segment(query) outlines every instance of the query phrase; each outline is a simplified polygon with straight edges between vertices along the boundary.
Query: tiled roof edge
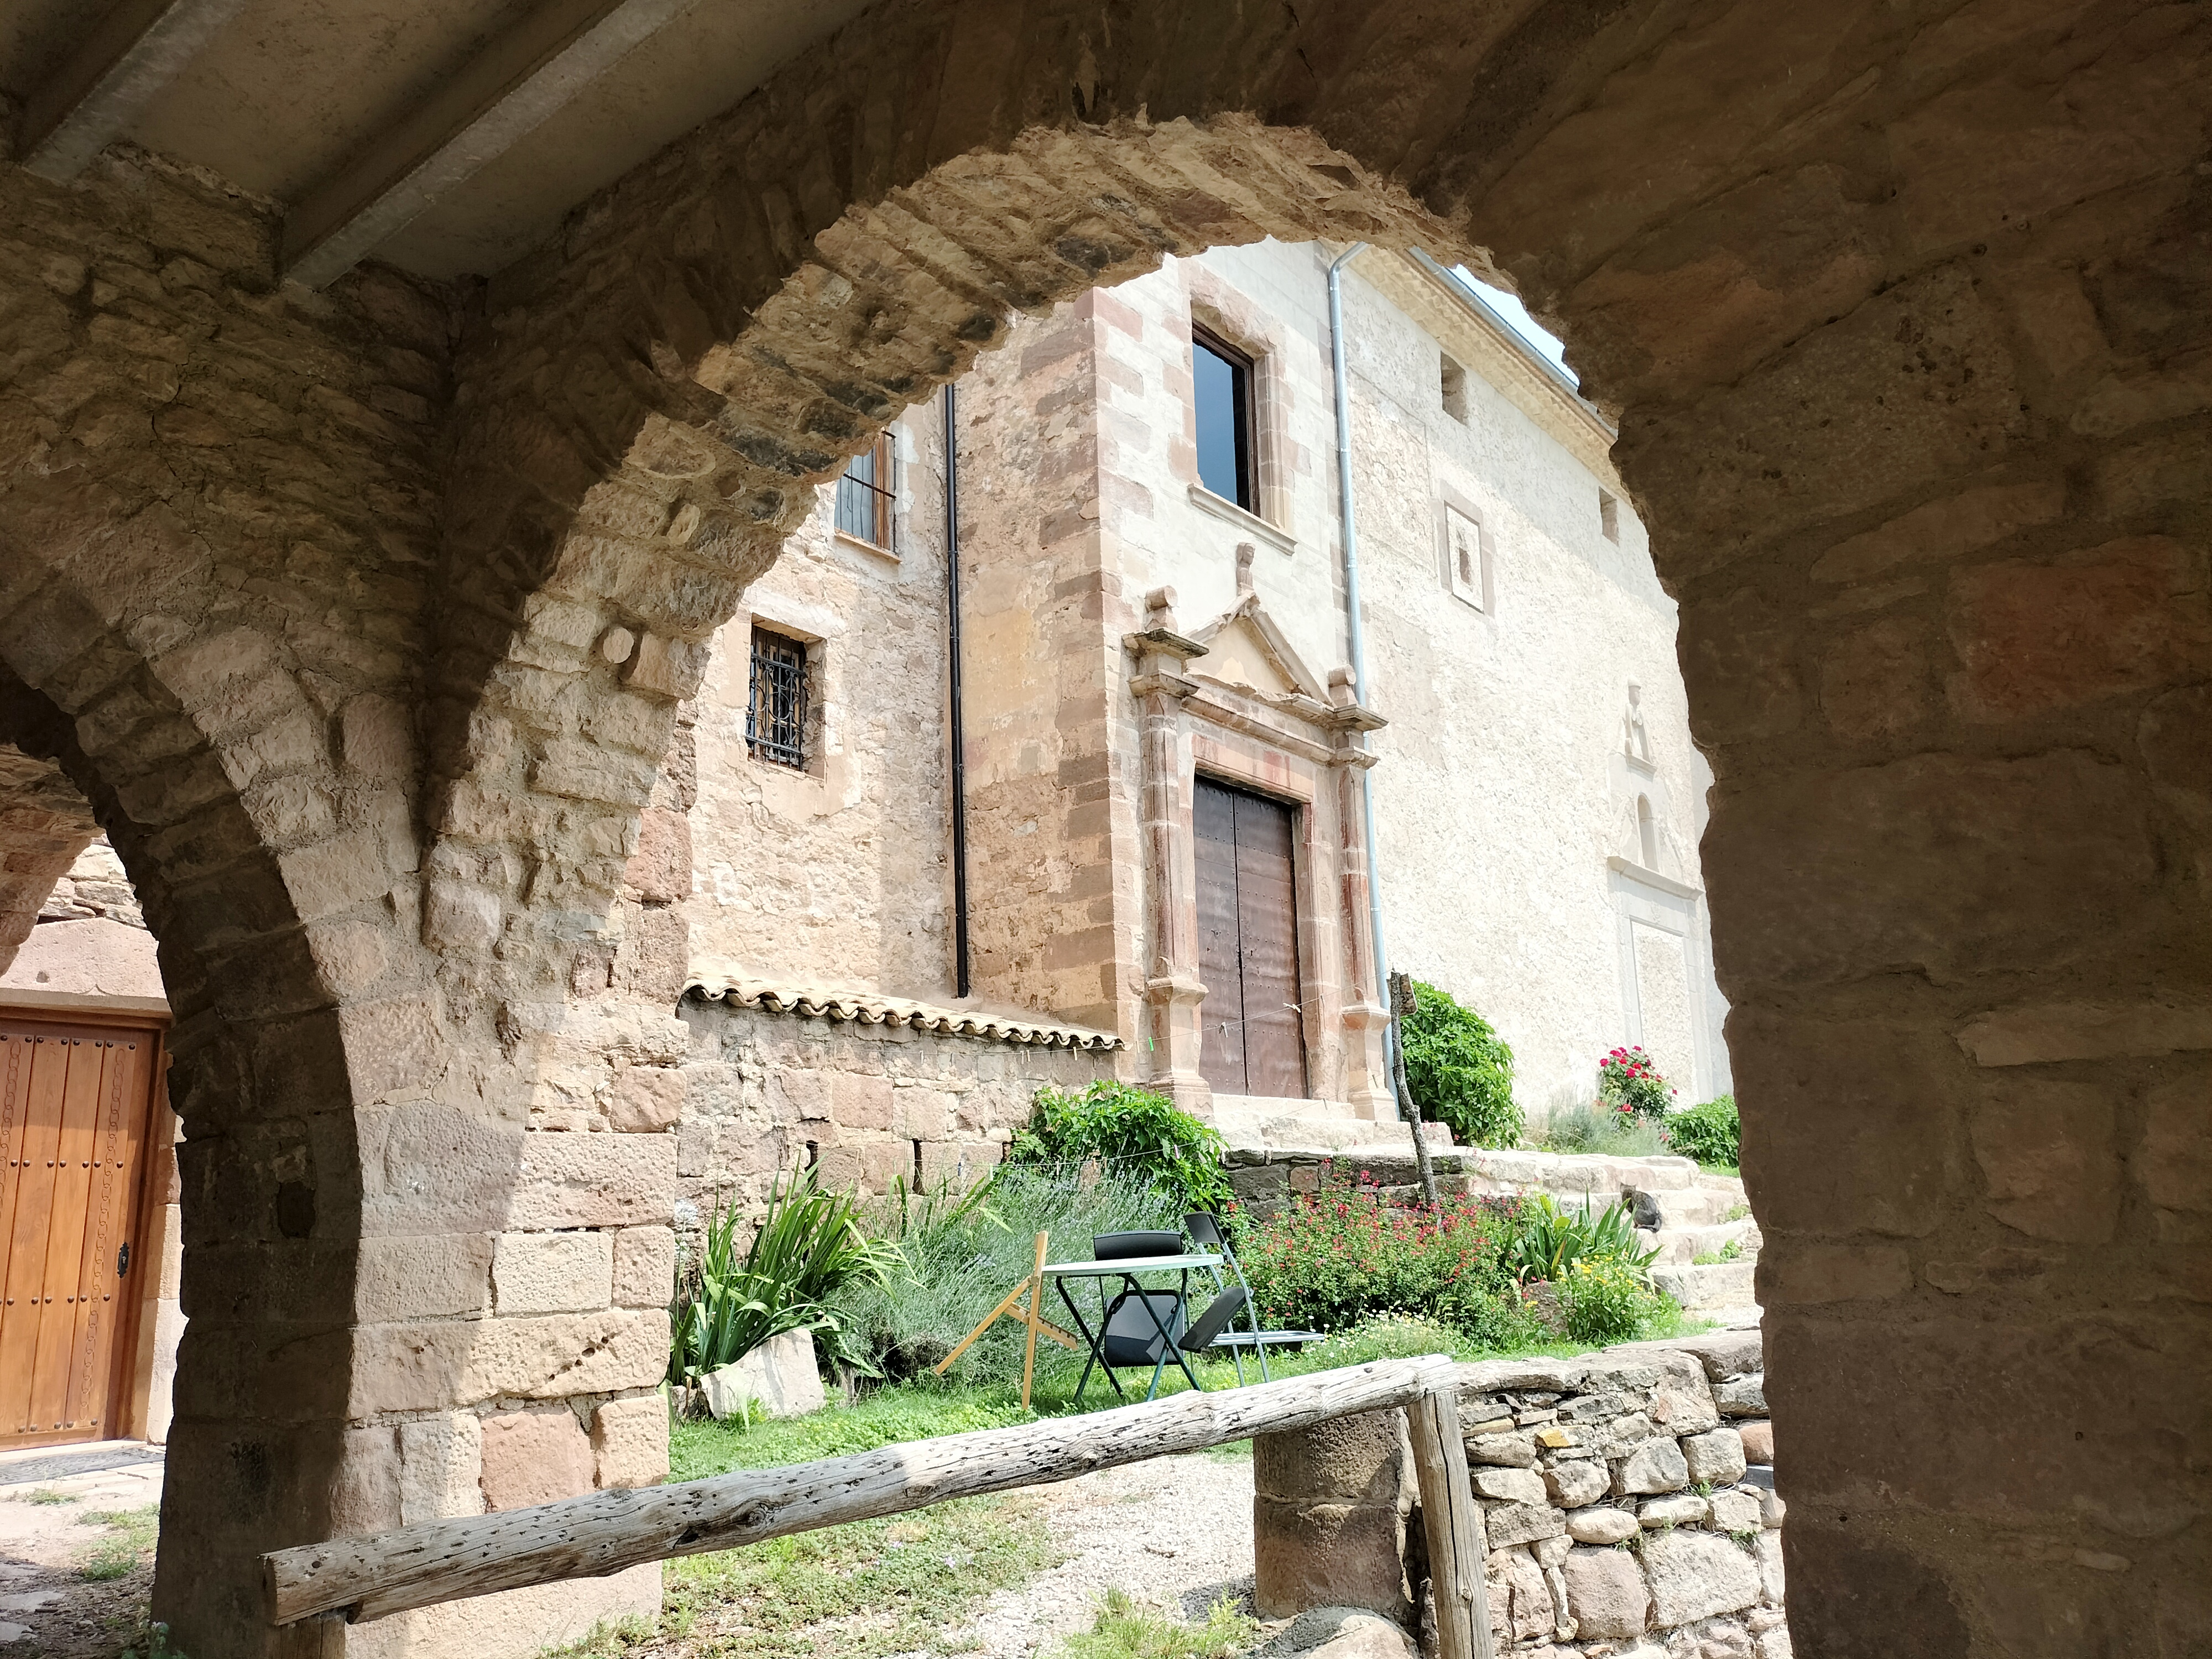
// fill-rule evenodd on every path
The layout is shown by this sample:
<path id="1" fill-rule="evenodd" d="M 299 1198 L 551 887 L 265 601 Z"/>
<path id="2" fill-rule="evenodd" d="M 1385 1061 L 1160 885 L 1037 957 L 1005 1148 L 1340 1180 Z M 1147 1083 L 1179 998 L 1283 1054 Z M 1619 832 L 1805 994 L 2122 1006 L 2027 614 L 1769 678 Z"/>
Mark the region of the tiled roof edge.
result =
<path id="1" fill-rule="evenodd" d="M 1117 1050 L 1126 1046 L 1116 1034 L 1080 1027 L 938 1006 L 860 991 L 790 984 L 729 975 L 711 975 L 693 976 L 684 987 L 684 994 L 779 1013 L 872 1024 L 902 1025 L 940 1034 L 963 1036 L 998 1042 L 1102 1052 Z"/>

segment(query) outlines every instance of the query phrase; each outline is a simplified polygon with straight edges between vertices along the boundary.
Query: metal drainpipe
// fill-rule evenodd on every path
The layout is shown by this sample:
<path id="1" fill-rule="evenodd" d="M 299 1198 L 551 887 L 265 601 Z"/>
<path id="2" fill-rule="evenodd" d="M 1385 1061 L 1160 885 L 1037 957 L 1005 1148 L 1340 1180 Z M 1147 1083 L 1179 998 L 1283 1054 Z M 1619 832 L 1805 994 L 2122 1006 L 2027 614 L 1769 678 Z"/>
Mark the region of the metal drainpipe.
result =
<path id="1" fill-rule="evenodd" d="M 1364 242 L 1354 244 L 1331 264 L 1327 273 L 1335 410 L 1342 551 L 1349 648 L 1355 693 L 1364 706 L 1368 694 L 1358 574 L 1355 503 L 1352 469 L 1351 422 L 1341 301 L 1341 275 L 1346 266 L 1367 248 Z M 1361 787 L 1375 975 L 1374 1000 L 1387 1006 L 1388 964 L 1380 887 L 1370 769 L 1361 773 Z M 1386 1028 L 1386 1066 L 1389 1061 L 1394 1028 Z"/>
<path id="2" fill-rule="evenodd" d="M 955 995 L 963 999 L 970 994 L 971 969 L 969 915 L 966 820 L 964 791 L 964 743 L 961 661 L 961 611 L 958 565 L 958 516 L 955 387 L 948 381 L 943 400 L 945 516 L 946 599 L 948 618 L 948 710 L 953 896 Z"/>

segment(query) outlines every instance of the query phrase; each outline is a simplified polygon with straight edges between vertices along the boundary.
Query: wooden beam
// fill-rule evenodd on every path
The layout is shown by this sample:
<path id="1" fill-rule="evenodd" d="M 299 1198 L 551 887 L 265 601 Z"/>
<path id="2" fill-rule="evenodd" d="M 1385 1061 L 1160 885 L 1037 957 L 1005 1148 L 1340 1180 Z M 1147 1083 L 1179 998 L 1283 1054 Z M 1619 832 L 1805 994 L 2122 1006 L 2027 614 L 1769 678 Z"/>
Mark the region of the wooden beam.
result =
<path id="1" fill-rule="evenodd" d="M 1093 1471 L 1312 1425 L 1342 1415 L 1405 1406 L 1429 1393 L 1454 1389 L 1454 1364 L 1436 1356 L 1345 1368 L 1218 1393 L 1195 1393 L 1082 1415 L 898 1444 L 866 1454 L 641 1490 L 611 1489 L 516 1511 L 428 1522 L 276 1552 L 262 1557 L 268 1617 L 279 1626 L 341 1609 L 357 1620 L 527 1585 L 612 1573 L 646 1562 L 722 1550 L 811 1529 L 907 1511 L 945 1500 L 1065 1480 Z"/>
<path id="2" fill-rule="evenodd" d="M 415 110 L 372 142 L 338 174 L 312 189 L 288 214 L 285 248 L 286 276 L 313 288 L 325 286 L 571 101 L 613 64 L 696 3 L 698 0 L 551 0 L 483 49 Z"/>
<path id="3" fill-rule="evenodd" d="M 27 100 L 16 149 L 26 171 L 58 183 L 73 179 L 108 144 L 122 136 L 216 32 L 240 10 L 245 0 L 119 0 L 88 30 L 66 63 Z"/>
<path id="4" fill-rule="evenodd" d="M 1461 1430 L 1456 1387 L 1448 1386 L 1425 1394 L 1406 1407 L 1423 1510 L 1436 1620 L 1437 1659 L 1494 1659 L 1485 1575 L 1486 1535 L 1482 1515 L 1474 1498 Z"/>

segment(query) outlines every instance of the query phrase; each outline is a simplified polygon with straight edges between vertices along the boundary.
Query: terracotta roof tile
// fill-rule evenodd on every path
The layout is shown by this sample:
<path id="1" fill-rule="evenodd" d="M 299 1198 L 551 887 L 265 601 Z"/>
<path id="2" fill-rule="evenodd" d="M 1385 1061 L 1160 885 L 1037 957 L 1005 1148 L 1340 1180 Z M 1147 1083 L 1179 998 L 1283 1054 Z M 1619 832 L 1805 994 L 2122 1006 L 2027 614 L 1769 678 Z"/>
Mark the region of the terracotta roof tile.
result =
<path id="1" fill-rule="evenodd" d="M 1123 1040 L 1113 1033 L 1054 1022 L 1025 1020 L 1019 1017 L 939 1006 L 868 992 L 766 980 L 709 969 L 695 975 L 687 983 L 684 994 L 711 1001 L 726 1001 L 768 1012 L 872 1024 L 902 1025 L 941 1034 L 959 1035 L 1006 1042 L 1105 1051 L 1122 1048 Z"/>

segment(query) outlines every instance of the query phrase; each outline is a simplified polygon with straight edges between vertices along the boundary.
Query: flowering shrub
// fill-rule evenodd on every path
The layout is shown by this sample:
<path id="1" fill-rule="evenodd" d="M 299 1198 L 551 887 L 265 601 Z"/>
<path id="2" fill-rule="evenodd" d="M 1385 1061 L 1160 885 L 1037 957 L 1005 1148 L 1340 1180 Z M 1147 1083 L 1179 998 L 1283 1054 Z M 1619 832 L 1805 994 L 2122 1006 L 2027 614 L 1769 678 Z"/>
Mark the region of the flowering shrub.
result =
<path id="1" fill-rule="evenodd" d="M 1623 1115 L 1656 1120 L 1665 1113 L 1676 1090 L 1668 1085 L 1650 1055 L 1638 1046 L 1613 1048 L 1599 1063 L 1599 1099 Z"/>
<path id="2" fill-rule="evenodd" d="M 1488 1346 L 1503 1346 L 1532 1338 L 1534 1324 L 1502 1262 L 1504 1243 L 1513 1233 L 1518 1200 L 1452 1200 L 1436 1210 L 1397 1208 L 1389 1204 L 1371 1178 L 1363 1176 L 1357 1185 L 1293 1195 L 1285 1210 L 1263 1218 L 1239 1211 L 1239 1256 L 1266 1323 L 1340 1332 L 1375 1314 L 1398 1313 L 1441 1322 Z"/>
<path id="3" fill-rule="evenodd" d="M 1658 1299 L 1641 1270 L 1626 1260 L 1586 1257 L 1577 1261 L 1552 1283 L 1564 1312 L 1567 1335 L 1577 1341 L 1601 1344 L 1629 1340 L 1638 1334 L 1644 1320 L 1658 1310 Z"/>

